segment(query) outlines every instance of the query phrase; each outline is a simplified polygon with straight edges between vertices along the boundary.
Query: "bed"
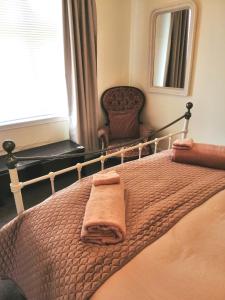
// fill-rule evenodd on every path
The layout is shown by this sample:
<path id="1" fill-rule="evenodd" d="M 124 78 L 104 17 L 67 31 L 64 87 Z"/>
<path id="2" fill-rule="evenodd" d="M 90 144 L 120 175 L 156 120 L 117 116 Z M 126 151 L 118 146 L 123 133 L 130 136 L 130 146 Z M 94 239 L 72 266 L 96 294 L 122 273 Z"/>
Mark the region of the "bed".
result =
<path id="1" fill-rule="evenodd" d="M 114 167 L 123 180 L 128 192 L 126 199 L 126 211 L 127 235 L 125 241 L 116 245 L 104 246 L 85 244 L 80 241 L 81 226 L 87 201 L 90 193 L 92 176 L 81 179 L 69 187 L 56 193 L 40 204 L 26 211 L 18 211 L 18 217 L 5 226 L 0 231 L 0 275 L 2 279 L 7 278 L 13 279 L 23 291 L 28 299 L 167 299 L 225 299 L 225 290 L 223 285 L 225 273 L 225 239 L 223 234 L 225 225 L 225 171 L 171 162 L 171 149 L 159 153 Z M 18 183 L 15 168 L 11 168 L 11 177 L 12 181 L 11 187 L 15 195 L 18 210 L 22 210 L 20 189 L 24 183 Z M 140 149 L 148 143 L 155 143 L 155 150 L 161 137 L 138 145 Z M 177 134 L 187 135 L 187 118 L 183 130 Z M 52 172 L 49 176 L 54 193 L 53 177 Z M 98 160 L 104 165 L 105 156 L 102 155 Z M 169 149 L 173 134 L 166 136 L 169 140 Z M 77 165 L 77 170 L 80 175 L 82 165 Z M 121 150 L 122 163 L 125 149 Z M 13 157 L 9 152 L 10 159 L 9 168 Z"/>

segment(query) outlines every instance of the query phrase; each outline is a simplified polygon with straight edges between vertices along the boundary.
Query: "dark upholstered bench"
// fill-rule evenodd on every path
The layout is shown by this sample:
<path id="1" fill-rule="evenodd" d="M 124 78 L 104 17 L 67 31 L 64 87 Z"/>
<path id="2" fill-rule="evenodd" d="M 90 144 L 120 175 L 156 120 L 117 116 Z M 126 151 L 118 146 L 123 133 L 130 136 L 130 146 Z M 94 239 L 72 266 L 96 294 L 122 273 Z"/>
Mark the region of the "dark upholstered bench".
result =
<path id="1" fill-rule="evenodd" d="M 42 156 L 57 155 L 68 154 L 81 153 L 81 157 L 71 158 L 57 159 L 49 161 L 44 161 L 40 160 L 36 161 L 26 161 L 20 162 L 16 165 L 19 171 L 19 177 L 21 181 L 29 180 L 30 179 L 46 174 L 50 171 L 54 171 L 74 165 L 78 162 L 84 162 L 84 157 L 82 154 L 85 150 L 83 146 L 80 145 L 69 140 L 62 141 L 45 145 L 17 152 L 16 153 L 17 156 L 25 157 L 32 156 Z M 4 199 L 8 196 L 10 192 L 9 185 L 10 181 L 9 176 L 8 169 L 5 163 L 5 156 L 0 156 L 0 205 L 4 205 Z"/>

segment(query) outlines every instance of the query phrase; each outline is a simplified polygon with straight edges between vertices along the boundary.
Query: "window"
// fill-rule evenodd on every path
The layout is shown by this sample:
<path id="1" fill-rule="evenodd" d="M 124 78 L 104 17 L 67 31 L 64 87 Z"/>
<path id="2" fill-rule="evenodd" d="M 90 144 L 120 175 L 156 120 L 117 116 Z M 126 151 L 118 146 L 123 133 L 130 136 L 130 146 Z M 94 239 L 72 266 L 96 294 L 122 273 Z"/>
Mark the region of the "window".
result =
<path id="1" fill-rule="evenodd" d="M 64 66 L 62 16 L 61 0 L 0 0 L 0 109 L 0 125 L 18 122 L 22 120 L 45 118 L 51 116 L 63 116 L 67 115 L 67 102 Z"/>

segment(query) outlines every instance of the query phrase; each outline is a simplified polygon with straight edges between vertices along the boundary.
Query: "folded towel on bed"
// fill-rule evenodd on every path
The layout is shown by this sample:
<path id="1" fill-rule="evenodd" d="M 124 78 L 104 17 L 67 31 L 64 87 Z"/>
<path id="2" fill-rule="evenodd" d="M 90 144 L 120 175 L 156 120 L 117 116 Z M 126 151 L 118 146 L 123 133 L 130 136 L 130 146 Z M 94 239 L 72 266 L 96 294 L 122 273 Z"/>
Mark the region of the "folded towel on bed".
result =
<path id="1" fill-rule="evenodd" d="M 82 227 L 81 234 L 81 241 L 88 242 L 103 245 L 111 244 L 115 244 L 124 240 L 126 232 L 125 216 L 124 187 L 123 183 L 121 181 L 119 184 L 92 186 L 90 197 L 87 203 Z"/>
<path id="2" fill-rule="evenodd" d="M 120 183 L 120 178 L 119 174 L 115 171 L 110 171 L 106 173 L 94 174 L 93 177 L 92 183 L 96 186 L 100 185 L 104 185 L 115 184 Z"/>
<path id="3" fill-rule="evenodd" d="M 188 139 L 189 138 L 185 139 L 182 139 L 184 140 L 178 139 L 173 142 L 172 148 L 174 149 L 187 150 L 192 148 L 193 144 L 193 139 Z"/>
<path id="4" fill-rule="evenodd" d="M 176 162 L 192 164 L 194 164 L 207 167 L 221 169 L 225 169 L 225 146 L 214 145 L 208 144 L 193 143 L 192 148 L 188 150 L 173 149 L 172 156 L 172 160 Z"/>

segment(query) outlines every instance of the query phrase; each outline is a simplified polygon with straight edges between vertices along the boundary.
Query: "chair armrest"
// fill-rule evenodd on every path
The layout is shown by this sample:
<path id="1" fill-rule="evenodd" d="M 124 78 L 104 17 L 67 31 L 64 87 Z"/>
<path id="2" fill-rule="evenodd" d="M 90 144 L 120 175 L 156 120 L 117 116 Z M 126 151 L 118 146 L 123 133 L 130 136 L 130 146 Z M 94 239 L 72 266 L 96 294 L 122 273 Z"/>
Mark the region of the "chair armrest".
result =
<path id="1" fill-rule="evenodd" d="M 140 137 L 147 138 L 154 132 L 154 129 L 146 126 L 147 125 L 141 124 L 139 126 L 139 133 Z"/>
<path id="2" fill-rule="evenodd" d="M 149 136 L 154 133 L 154 129 L 146 126 L 147 125 L 141 124 L 139 126 L 139 133 L 141 138 L 145 138 L 144 142 L 145 140 L 145 142 L 149 140 L 150 140 Z M 149 145 L 147 146 L 149 150 L 149 154 L 153 154 L 153 149 L 152 151 L 151 145 Z"/>
<path id="3" fill-rule="evenodd" d="M 101 127 L 103 128 L 99 128 L 98 131 L 98 138 L 101 142 L 101 147 L 104 148 L 108 146 L 109 142 L 109 127 Z"/>

